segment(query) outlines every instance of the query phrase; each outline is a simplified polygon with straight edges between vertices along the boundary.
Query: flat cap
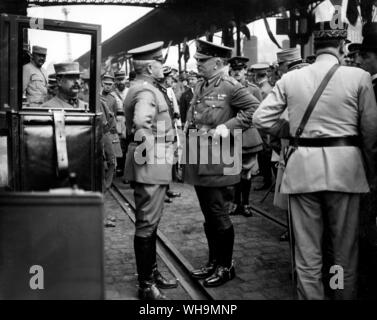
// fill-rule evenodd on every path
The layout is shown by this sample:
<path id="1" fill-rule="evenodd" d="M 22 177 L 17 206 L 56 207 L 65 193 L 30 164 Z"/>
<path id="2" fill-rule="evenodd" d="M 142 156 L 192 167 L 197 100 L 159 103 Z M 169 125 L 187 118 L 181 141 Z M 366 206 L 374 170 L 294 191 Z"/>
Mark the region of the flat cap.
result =
<path id="1" fill-rule="evenodd" d="M 162 62 L 163 62 L 164 58 L 162 52 L 162 48 L 164 43 L 162 41 L 158 41 L 158 42 L 151 43 L 128 51 L 128 54 L 131 54 L 133 59 L 136 60 L 156 60 Z"/>
<path id="2" fill-rule="evenodd" d="M 32 45 L 32 53 L 41 54 L 46 55 L 47 53 L 47 48 L 46 48 L 39 46 L 34 45 L 33 47 Z"/>
<path id="3" fill-rule="evenodd" d="M 172 72 L 172 68 L 168 66 L 164 66 L 163 68 L 163 72 L 164 76 L 165 77 L 169 76 Z"/>
<path id="4" fill-rule="evenodd" d="M 347 29 L 348 25 L 344 23 L 336 24 L 333 23 L 329 21 L 322 21 L 324 22 L 315 23 L 313 33 L 315 42 L 316 41 L 336 39 L 346 39 L 347 37 Z"/>
<path id="5" fill-rule="evenodd" d="M 227 59 L 231 57 L 232 52 L 232 48 L 231 48 L 224 46 L 214 44 L 214 43 L 199 39 L 197 41 L 196 39 L 196 44 L 197 50 L 194 56 L 194 58 L 198 58 L 199 59 L 215 57 L 225 58 Z"/>
<path id="6" fill-rule="evenodd" d="M 228 62 L 229 63 L 231 68 L 234 69 L 242 69 L 247 67 L 247 63 L 249 60 L 248 58 L 240 56 L 236 56 L 229 59 Z"/>
<path id="7" fill-rule="evenodd" d="M 123 71 L 118 71 L 117 73 L 116 71 L 114 75 L 115 79 L 124 78 L 126 77 L 126 73 Z"/>
<path id="8" fill-rule="evenodd" d="M 56 76 L 54 73 L 49 75 L 48 76 L 48 85 L 55 85 L 57 83 Z"/>
<path id="9" fill-rule="evenodd" d="M 62 63 L 54 64 L 54 67 L 56 75 L 68 75 L 81 74 L 80 70 L 79 69 L 79 63 L 77 62 L 68 62 L 66 63 Z"/>
<path id="10" fill-rule="evenodd" d="M 300 52 L 301 51 L 297 48 L 288 48 L 290 49 L 286 49 L 279 52 L 277 52 L 277 57 L 278 63 L 288 62 L 292 61 L 301 60 L 302 58 Z"/>

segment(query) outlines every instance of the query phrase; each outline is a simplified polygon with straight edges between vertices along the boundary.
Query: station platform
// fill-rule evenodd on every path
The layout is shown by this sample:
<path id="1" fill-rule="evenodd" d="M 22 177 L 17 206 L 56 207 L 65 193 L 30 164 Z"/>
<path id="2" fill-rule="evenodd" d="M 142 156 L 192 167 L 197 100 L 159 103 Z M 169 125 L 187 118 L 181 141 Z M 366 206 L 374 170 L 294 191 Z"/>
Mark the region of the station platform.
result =
<path id="1" fill-rule="evenodd" d="M 280 300 L 295 299 L 295 291 L 292 286 L 290 261 L 289 242 L 280 242 L 279 237 L 284 232 L 285 228 L 256 213 L 252 217 L 236 216 L 231 216 L 235 230 L 234 258 L 235 264 L 236 278 L 220 287 L 210 289 L 211 296 L 216 300 Z M 106 299 L 123 299 L 130 300 L 137 299 L 137 284 L 136 267 L 133 248 L 133 241 L 134 227 L 133 223 L 120 207 L 110 193 L 105 194 L 105 209 L 106 215 L 116 217 L 115 227 L 105 228 L 105 293 Z M 160 223 L 159 229 L 191 264 L 195 268 L 207 263 L 208 253 L 206 240 L 203 230 L 203 216 L 193 187 L 185 184 L 177 183 L 171 183 L 170 189 L 181 193 L 181 197 L 174 198 L 172 203 L 165 203 L 163 216 Z M 277 219 L 285 223 L 285 216 L 284 212 L 272 206 L 272 192 L 261 206 L 259 203 L 266 191 L 251 191 L 250 196 L 251 202 L 267 211 Z M 186 300 L 191 298 L 180 285 L 176 289 L 162 290 L 172 300 Z M 124 184 L 118 177 L 114 183 L 132 203 L 133 199 L 133 191 L 128 184 Z M 159 270 L 169 277 L 174 277 L 167 268 L 158 257 Z M 254 186 L 260 184 L 257 177 Z"/>

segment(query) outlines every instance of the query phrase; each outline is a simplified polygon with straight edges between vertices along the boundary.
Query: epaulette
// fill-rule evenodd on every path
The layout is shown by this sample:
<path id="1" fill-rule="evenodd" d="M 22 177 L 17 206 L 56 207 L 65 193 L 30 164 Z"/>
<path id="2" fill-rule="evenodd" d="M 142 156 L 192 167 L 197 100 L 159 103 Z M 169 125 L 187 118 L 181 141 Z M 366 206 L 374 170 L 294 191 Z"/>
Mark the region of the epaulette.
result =
<path id="1" fill-rule="evenodd" d="M 220 77 L 218 81 L 222 82 L 221 81 L 223 80 L 228 82 L 232 84 L 233 86 L 239 84 L 239 82 L 235 79 L 234 78 L 224 74 L 224 75 Z"/>

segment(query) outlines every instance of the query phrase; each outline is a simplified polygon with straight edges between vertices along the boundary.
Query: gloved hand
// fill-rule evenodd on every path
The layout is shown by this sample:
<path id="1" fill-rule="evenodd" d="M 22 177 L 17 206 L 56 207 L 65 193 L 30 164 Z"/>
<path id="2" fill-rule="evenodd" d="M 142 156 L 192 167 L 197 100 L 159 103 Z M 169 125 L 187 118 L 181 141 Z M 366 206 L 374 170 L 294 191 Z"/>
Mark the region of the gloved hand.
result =
<path id="1" fill-rule="evenodd" d="M 229 135 L 230 131 L 226 126 L 225 124 L 221 124 L 216 127 L 213 137 L 216 138 L 222 137 L 223 138 L 227 138 Z"/>

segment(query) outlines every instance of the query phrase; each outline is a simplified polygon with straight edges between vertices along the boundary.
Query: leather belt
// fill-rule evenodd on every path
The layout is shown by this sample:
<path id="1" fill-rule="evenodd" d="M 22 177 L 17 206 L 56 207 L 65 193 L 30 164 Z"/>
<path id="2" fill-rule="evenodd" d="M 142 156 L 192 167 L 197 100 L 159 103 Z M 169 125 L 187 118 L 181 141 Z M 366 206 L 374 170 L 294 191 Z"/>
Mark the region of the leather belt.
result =
<path id="1" fill-rule="evenodd" d="M 316 138 L 302 138 L 296 139 L 292 137 L 289 138 L 290 145 L 294 146 L 311 147 L 329 147 L 352 146 L 360 146 L 360 140 L 358 136 L 346 136 L 344 137 L 338 137 Z"/>

